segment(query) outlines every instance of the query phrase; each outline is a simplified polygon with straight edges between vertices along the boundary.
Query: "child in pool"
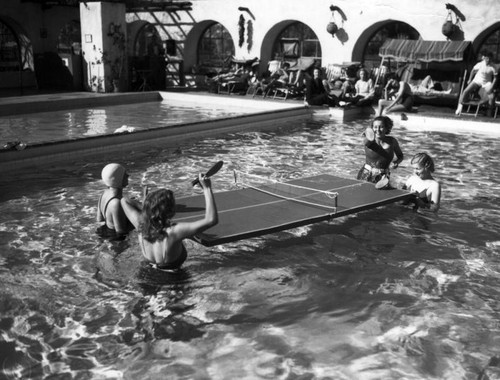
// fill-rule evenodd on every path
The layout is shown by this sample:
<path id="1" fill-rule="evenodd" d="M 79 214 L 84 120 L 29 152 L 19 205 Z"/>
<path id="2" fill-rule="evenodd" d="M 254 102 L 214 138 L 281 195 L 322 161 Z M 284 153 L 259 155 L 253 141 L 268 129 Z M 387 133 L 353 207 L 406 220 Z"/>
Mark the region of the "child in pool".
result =
<path id="1" fill-rule="evenodd" d="M 440 206 L 441 190 L 441 184 L 431 176 L 435 169 L 433 160 L 427 153 L 416 153 L 411 160 L 411 164 L 414 170 L 414 174 L 409 177 L 402 188 L 416 193 L 416 198 L 412 200 L 415 204 L 414 209 L 423 208 L 436 212 Z"/>
<path id="2" fill-rule="evenodd" d="M 171 220 L 175 214 L 175 200 L 172 190 L 160 189 L 147 194 L 142 206 L 136 201 L 123 196 L 121 203 L 126 215 L 139 232 L 138 238 L 143 256 L 156 268 L 162 270 L 174 270 L 179 269 L 188 256 L 182 240 L 193 236 L 217 224 L 218 220 L 218 214 L 209 179 L 200 174 L 199 181 L 204 193 L 206 208 L 204 218 L 191 222 L 183 222 L 175 223 Z"/>
<path id="3" fill-rule="evenodd" d="M 96 218 L 97 222 L 105 222 L 96 230 L 99 235 L 105 237 L 115 237 L 124 235 L 132 228 L 125 214 L 120 202 L 123 195 L 123 188 L 128 185 L 128 174 L 122 165 L 115 163 L 107 164 L 102 170 L 101 175 L 103 183 L 108 187 L 101 195 L 98 202 Z"/>

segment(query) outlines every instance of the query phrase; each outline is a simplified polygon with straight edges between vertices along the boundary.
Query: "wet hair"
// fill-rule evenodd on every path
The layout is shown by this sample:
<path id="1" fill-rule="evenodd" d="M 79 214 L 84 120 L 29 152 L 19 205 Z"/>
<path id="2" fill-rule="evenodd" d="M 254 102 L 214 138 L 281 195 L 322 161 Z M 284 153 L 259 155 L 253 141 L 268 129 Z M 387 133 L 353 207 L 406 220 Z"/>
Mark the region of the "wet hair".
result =
<path id="1" fill-rule="evenodd" d="M 152 243 L 159 240 L 163 240 L 167 236 L 166 229 L 172 225 L 171 219 L 175 214 L 175 198 L 173 193 L 171 190 L 161 189 L 149 193 L 144 200 L 139 229 L 144 239 Z"/>
<path id="2" fill-rule="evenodd" d="M 373 126 L 375 121 L 381 121 L 386 131 L 386 135 L 390 134 L 390 133 L 392 130 L 394 124 L 392 119 L 387 116 L 376 116 L 372 121 L 372 128 Z"/>
<path id="3" fill-rule="evenodd" d="M 433 159 L 426 153 L 416 153 L 411 160 L 411 164 L 417 163 L 421 166 L 425 168 L 430 172 L 433 173 L 435 169 Z"/>

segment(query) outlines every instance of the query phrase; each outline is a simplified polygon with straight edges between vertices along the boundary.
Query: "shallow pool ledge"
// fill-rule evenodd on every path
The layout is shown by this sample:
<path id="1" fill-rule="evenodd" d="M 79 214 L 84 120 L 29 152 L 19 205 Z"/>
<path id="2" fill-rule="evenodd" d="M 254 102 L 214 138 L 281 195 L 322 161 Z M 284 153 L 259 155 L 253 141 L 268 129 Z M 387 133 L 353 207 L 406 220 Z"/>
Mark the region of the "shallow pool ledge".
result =
<path id="1" fill-rule="evenodd" d="M 292 100 L 276 100 L 257 98 L 253 98 L 249 96 L 209 94 L 205 93 L 181 92 L 175 92 L 161 91 L 159 93 L 163 101 L 173 100 L 195 105 L 201 103 L 205 106 L 209 106 L 211 105 L 215 107 L 222 105 L 226 107 L 231 106 L 235 109 L 253 109 L 261 111 L 270 111 L 277 110 L 294 109 L 298 107 L 304 108 L 304 105 L 302 101 Z"/>
<path id="2" fill-rule="evenodd" d="M 500 122 L 486 122 L 477 120 L 464 119 L 457 116 L 453 116 L 448 118 L 428 116 L 415 114 L 406 114 L 407 120 L 398 120 L 399 125 L 409 130 L 428 131 L 455 133 L 470 133 L 486 135 L 493 137 L 500 137 Z"/>
<path id="3" fill-rule="evenodd" d="M 136 131 L 131 133 L 113 134 L 101 136 L 96 136 L 57 142 L 29 145 L 23 150 L 0 150 L 0 172 L 14 171 L 21 168 L 32 167 L 53 163 L 68 164 L 84 157 L 113 153 L 126 154 L 132 150 L 150 148 L 155 146 L 170 147 L 176 147 L 180 144 L 195 139 L 227 133 L 249 130 L 266 130 L 275 129 L 289 121 L 295 121 L 300 118 L 307 119 L 311 117 L 311 111 L 305 107 L 295 104 L 295 106 L 281 105 L 269 111 L 262 111 L 243 115 L 186 124 L 182 124 L 152 129 Z"/>

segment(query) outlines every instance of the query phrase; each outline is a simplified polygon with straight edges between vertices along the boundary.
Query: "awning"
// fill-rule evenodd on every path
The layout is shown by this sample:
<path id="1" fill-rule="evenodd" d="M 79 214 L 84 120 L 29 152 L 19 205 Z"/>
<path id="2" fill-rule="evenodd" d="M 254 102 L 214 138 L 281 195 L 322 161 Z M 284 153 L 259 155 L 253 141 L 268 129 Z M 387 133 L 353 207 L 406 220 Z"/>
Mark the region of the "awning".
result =
<path id="1" fill-rule="evenodd" d="M 468 54 L 471 49 L 471 41 L 435 41 L 415 40 L 387 39 L 378 52 L 381 57 L 394 59 L 400 61 L 440 62 L 449 61 L 462 61 L 468 59 Z"/>

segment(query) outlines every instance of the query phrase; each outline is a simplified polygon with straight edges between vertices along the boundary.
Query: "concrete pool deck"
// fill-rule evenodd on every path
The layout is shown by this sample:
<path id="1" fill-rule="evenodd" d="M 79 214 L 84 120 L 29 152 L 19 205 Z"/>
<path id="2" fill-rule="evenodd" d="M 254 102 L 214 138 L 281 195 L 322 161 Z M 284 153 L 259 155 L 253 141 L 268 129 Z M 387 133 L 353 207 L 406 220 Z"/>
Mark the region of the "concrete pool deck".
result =
<path id="1" fill-rule="evenodd" d="M 10 97 L 0 97 L 0 116 L 21 115 L 37 112 L 126 104 L 174 99 L 193 104 L 210 104 L 219 105 L 223 103 L 232 107 L 240 107 L 253 110 L 250 114 L 147 130 L 130 133 L 95 136 L 59 142 L 29 145 L 23 151 L 0 149 L 0 172 L 14 170 L 24 167 L 50 162 L 58 162 L 99 153 L 124 152 L 134 149 L 148 146 L 153 142 L 157 144 L 175 144 L 193 138 L 243 130 L 272 128 L 278 121 L 294 120 L 309 117 L 314 114 L 329 115 L 332 120 L 339 121 L 355 120 L 357 114 L 361 118 L 374 115 L 364 112 L 313 107 L 307 108 L 301 100 L 274 100 L 235 95 L 220 95 L 201 92 L 169 91 L 161 92 L 148 92 L 118 93 L 100 94 L 84 92 L 45 94 Z M 459 117 L 454 114 L 454 110 L 442 107 L 420 106 L 414 108 L 414 112 L 408 113 L 403 117 L 400 113 L 391 115 L 398 125 L 409 130 L 438 131 L 452 133 L 474 133 L 485 134 L 492 137 L 500 137 L 500 120 L 481 115 L 463 114 Z"/>

